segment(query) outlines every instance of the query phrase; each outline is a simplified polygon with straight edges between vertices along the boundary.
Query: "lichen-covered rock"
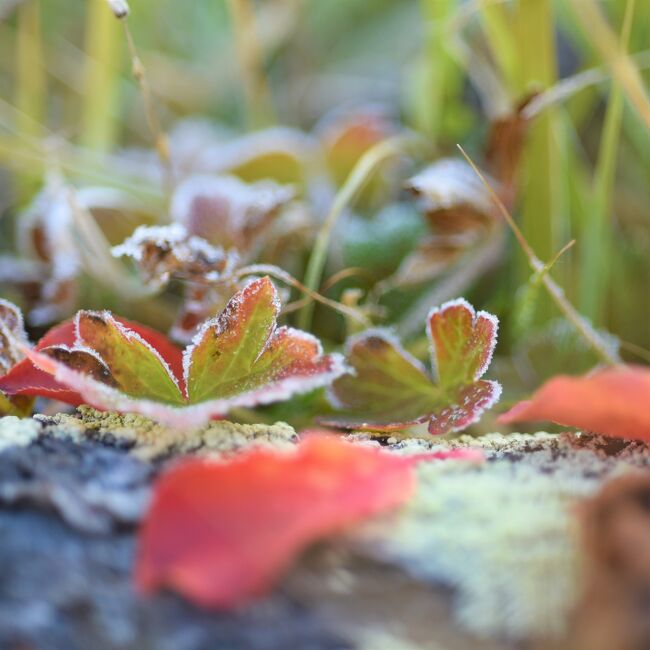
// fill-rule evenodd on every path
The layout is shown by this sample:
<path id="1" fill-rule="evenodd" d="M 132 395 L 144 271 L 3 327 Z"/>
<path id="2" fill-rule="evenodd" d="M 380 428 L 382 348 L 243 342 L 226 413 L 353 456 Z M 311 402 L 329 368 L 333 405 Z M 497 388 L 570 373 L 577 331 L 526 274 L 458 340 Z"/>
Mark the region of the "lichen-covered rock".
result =
<path id="1" fill-rule="evenodd" d="M 145 509 L 152 482 L 164 462 L 186 453 L 229 454 L 252 445 L 291 446 L 297 437 L 288 425 L 237 425 L 220 420 L 183 437 L 142 417 L 99 412 L 82 406 L 76 415 L 0 420 L 0 427 L 13 442 L 0 451 L 0 648 L 48 650 L 133 650 L 148 647 L 165 650 L 199 650 L 223 647 L 231 650 L 300 648 L 307 650 L 516 650 L 534 641 L 563 643 L 568 618 L 582 587 L 580 539 L 575 509 L 611 478 L 650 467 L 650 449 L 645 444 L 583 435 L 520 434 L 421 440 L 371 439 L 367 434 L 347 436 L 359 444 L 382 445 L 396 453 L 409 454 L 468 446 L 482 448 L 486 461 L 482 464 L 452 461 L 422 461 L 418 467 L 419 483 L 413 498 L 399 512 L 353 528 L 317 546 L 298 561 L 273 593 L 241 613 L 209 614 L 169 594 L 146 600 L 136 597 L 131 581 L 136 526 Z"/>
<path id="2" fill-rule="evenodd" d="M 157 423 L 141 415 L 99 411 L 87 406 L 79 406 L 77 415 L 59 414 L 52 416 L 36 416 L 50 435 L 68 437 L 79 441 L 89 438 L 111 442 L 117 439 L 122 444 L 131 447 L 134 454 L 143 459 L 153 459 L 189 453 L 217 454 L 228 454 L 253 446 L 287 448 L 297 440 L 295 430 L 286 423 L 264 424 L 242 424 L 221 420 L 214 421 L 205 426 L 182 433 Z"/>
<path id="3" fill-rule="evenodd" d="M 15 416 L 0 417 L 0 451 L 12 446 L 23 446 L 28 445 L 38 437 L 41 427 L 38 422 L 30 418 L 19 418 Z"/>
<path id="4" fill-rule="evenodd" d="M 440 442 L 414 441 L 395 442 L 393 448 L 404 452 L 472 445 L 484 449 L 487 462 L 482 465 L 453 462 L 420 464 L 417 494 L 395 517 L 367 526 L 355 539 L 371 556 L 398 564 L 418 578 L 454 588 L 454 612 L 460 624 L 480 637 L 515 639 L 559 637 L 565 632 L 567 617 L 580 591 L 580 552 L 573 509 L 580 500 L 594 493 L 605 479 L 635 467 L 650 467 L 650 452 L 644 443 L 626 442 L 617 445 L 598 437 L 540 434 L 489 435 L 478 438 L 467 436 Z"/>

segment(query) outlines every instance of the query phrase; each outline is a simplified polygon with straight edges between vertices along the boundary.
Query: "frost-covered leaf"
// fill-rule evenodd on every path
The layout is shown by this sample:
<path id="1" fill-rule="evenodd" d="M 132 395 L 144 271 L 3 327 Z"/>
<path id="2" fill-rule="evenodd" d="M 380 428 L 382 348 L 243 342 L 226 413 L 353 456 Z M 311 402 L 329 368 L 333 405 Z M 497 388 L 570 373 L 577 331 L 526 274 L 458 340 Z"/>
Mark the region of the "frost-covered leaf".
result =
<path id="1" fill-rule="evenodd" d="M 21 347 L 29 344 L 24 327 L 22 314 L 19 308 L 9 301 L 0 299 L 0 379 L 14 366 L 25 357 Z M 13 397 L 5 395 L 0 387 L 0 415 L 27 415 L 31 409 L 32 400 L 17 396 Z"/>
<path id="2" fill-rule="evenodd" d="M 203 607 L 225 608 L 241 605 L 268 591 L 301 551 L 315 541 L 358 521 L 396 507 L 410 496 L 414 487 L 413 460 L 389 454 L 374 448 L 346 443 L 338 439 L 315 436 L 304 440 L 295 451 L 284 453 L 268 450 L 253 450 L 224 463 L 201 460 L 188 460 L 163 475 L 156 487 L 151 507 L 140 533 L 135 578 L 140 591 L 148 593 L 169 586 Z"/>
<path id="3" fill-rule="evenodd" d="M 338 355 L 324 355 L 317 339 L 304 332 L 286 327 L 276 327 L 280 304 L 276 289 L 267 277 L 250 283 L 232 299 L 220 316 L 205 323 L 184 353 L 185 370 L 188 398 L 193 404 L 205 400 L 226 400 L 235 397 L 241 405 L 245 396 L 250 405 L 285 399 L 295 393 L 303 393 L 329 382 L 344 372 L 345 368 Z"/>
<path id="4" fill-rule="evenodd" d="M 147 283 L 152 287 L 163 288 L 172 278 L 186 281 L 182 305 L 171 333 L 176 340 L 186 343 L 192 338 L 199 324 L 222 309 L 239 287 L 239 279 L 232 276 L 239 263 L 239 256 L 234 249 L 226 251 L 220 246 L 213 246 L 201 237 L 189 234 L 184 226 L 176 223 L 166 226 L 141 226 L 120 245 L 112 249 L 112 255 L 129 257 L 134 260 Z"/>
<path id="5" fill-rule="evenodd" d="M 0 280 L 19 287 L 25 297 L 27 321 L 34 325 L 43 325 L 69 317 L 75 311 L 80 287 L 79 280 L 83 273 L 91 276 L 94 281 L 113 291 L 118 286 L 122 295 L 132 298 L 142 296 L 142 290 L 111 256 L 109 241 L 122 240 L 124 228 L 132 229 L 134 224 L 153 218 L 141 203 L 125 192 L 106 186 L 73 187 L 56 174 L 50 174 L 44 187 L 29 206 L 17 216 L 16 247 L 19 255 L 15 257 L 5 256 L 0 262 Z"/>
<path id="6" fill-rule="evenodd" d="M 495 217 L 495 209 L 492 199 L 477 175 L 465 161 L 454 158 L 440 159 L 406 181 L 406 188 L 415 196 L 420 207 L 430 220 L 433 226 L 445 233 L 455 233 L 482 228 L 486 222 L 490 222 Z"/>
<path id="7" fill-rule="evenodd" d="M 416 284 L 434 279 L 447 270 L 466 253 L 482 243 L 500 223 L 496 216 L 492 198 L 472 169 L 465 161 L 450 158 L 440 160 L 430 165 L 407 181 L 406 188 L 416 197 L 416 203 L 429 220 L 430 235 L 422 239 L 419 247 L 405 259 L 395 275 L 396 281 L 403 285 Z"/>
<path id="8" fill-rule="evenodd" d="M 225 251 L 221 246 L 213 246 L 201 237 L 190 235 L 182 224 L 172 224 L 167 226 L 140 226 L 120 245 L 113 247 L 112 254 L 117 257 L 124 256 L 129 257 L 135 261 L 146 282 L 154 286 L 164 286 L 173 277 L 200 282 L 214 281 L 231 272 L 237 265 L 238 257 L 235 251 Z"/>
<path id="9" fill-rule="evenodd" d="M 601 369 L 583 377 L 558 376 L 548 381 L 527 401 L 521 402 L 499 418 L 499 422 L 512 423 L 534 421 L 552 421 L 565 426 L 570 426 L 604 435 L 623 438 L 632 438 L 650 441 L 650 412 L 648 405 L 650 398 L 650 369 L 642 366 L 622 365 L 609 368 Z"/>
<path id="10" fill-rule="evenodd" d="M 84 401 L 97 408 L 125 412 L 136 412 L 180 428 L 197 426 L 214 417 L 223 415 L 236 406 L 253 406 L 279 400 L 329 384 L 347 370 L 339 355 L 324 355 L 318 341 L 309 335 L 286 327 L 277 328 L 276 323 L 280 305 L 276 289 L 266 276 L 250 283 L 232 298 L 221 315 L 204 323 L 192 344 L 182 353 L 163 336 L 146 328 L 122 321 L 105 312 L 79 312 L 73 324 L 66 324 L 48 334 L 34 349 L 26 352 L 29 359 L 15 366 L 7 376 L 0 379 L 0 388 L 9 394 L 48 395 L 76 404 Z"/>
<path id="11" fill-rule="evenodd" d="M 20 345 L 26 345 L 28 341 L 24 326 L 22 313 L 18 307 L 12 303 L 4 299 L 0 299 L 0 375 L 6 374 L 10 368 L 20 361 L 24 357 L 24 353 L 20 350 Z"/>
<path id="12" fill-rule="evenodd" d="M 294 190 L 289 186 L 283 186 L 271 181 L 260 181 L 248 184 L 233 176 L 193 176 L 182 182 L 177 188 L 172 198 L 170 211 L 173 221 L 184 226 L 190 234 L 204 238 L 211 244 L 220 246 L 226 249 L 235 248 L 243 257 L 250 258 L 260 248 L 262 238 L 281 208 L 294 197 Z"/>
<path id="13" fill-rule="evenodd" d="M 477 313 L 465 300 L 455 300 L 429 312 L 427 328 L 432 345 L 432 364 L 436 378 L 434 382 L 421 364 L 408 354 L 390 334 L 381 330 L 371 330 L 352 339 L 349 344 L 347 360 L 356 374 L 346 375 L 335 381 L 331 389 L 331 396 L 334 404 L 347 411 L 337 418 L 328 419 L 328 423 L 349 428 L 384 430 L 404 428 L 412 424 L 429 421 L 429 433 L 440 434 L 460 430 L 477 421 L 483 412 L 499 399 L 501 388 L 497 382 L 481 379 L 489 364 L 496 343 L 497 319 L 484 311 Z"/>
<path id="14" fill-rule="evenodd" d="M 107 386 L 115 386 L 116 382 L 110 373 L 107 364 L 98 354 L 79 339 L 77 332 L 77 323 L 83 314 L 104 318 L 102 312 L 80 312 L 75 320 L 68 321 L 51 329 L 35 346 L 33 352 L 42 353 L 42 362 L 46 363 L 51 360 Z M 27 358 L 14 365 L 6 375 L 0 378 L 0 389 L 13 397 L 18 396 L 37 396 L 48 397 L 75 405 L 81 404 L 84 400 L 79 391 L 56 380 L 54 375 L 39 368 Z M 148 345 L 154 348 L 172 370 L 174 376 L 182 376 L 182 364 L 181 351 L 169 342 L 164 336 L 149 328 L 125 319 L 110 317 L 115 326 L 133 333 Z"/>

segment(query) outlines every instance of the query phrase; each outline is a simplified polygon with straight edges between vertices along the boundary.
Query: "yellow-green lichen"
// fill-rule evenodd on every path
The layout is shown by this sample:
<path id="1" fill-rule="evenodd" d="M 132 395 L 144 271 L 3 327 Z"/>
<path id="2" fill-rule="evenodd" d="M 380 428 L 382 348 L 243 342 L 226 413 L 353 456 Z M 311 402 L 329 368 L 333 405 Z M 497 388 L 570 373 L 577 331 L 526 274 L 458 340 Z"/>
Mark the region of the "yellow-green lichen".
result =
<path id="1" fill-rule="evenodd" d="M 203 427 L 194 430 L 181 432 L 161 425 L 141 415 L 99 411 L 87 406 L 79 406 L 77 415 L 59 414 L 51 417 L 37 416 L 45 426 L 45 430 L 52 435 L 70 437 L 79 441 L 89 436 L 105 440 L 113 438 L 131 444 L 134 454 L 146 460 L 171 455 L 191 453 L 227 454 L 252 446 L 285 448 L 295 443 L 296 435 L 295 430 L 286 423 L 264 424 L 240 424 L 222 420 L 214 421 Z"/>

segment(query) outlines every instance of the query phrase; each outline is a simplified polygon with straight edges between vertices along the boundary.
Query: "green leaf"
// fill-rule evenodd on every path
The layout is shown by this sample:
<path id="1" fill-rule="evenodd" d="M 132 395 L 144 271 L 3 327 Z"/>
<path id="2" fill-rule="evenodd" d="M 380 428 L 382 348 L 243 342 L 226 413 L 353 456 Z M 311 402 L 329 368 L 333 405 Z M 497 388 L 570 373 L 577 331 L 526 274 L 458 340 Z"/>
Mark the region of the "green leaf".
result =
<path id="1" fill-rule="evenodd" d="M 276 289 L 267 277 L 252 282 L 234 297 L 220 316 L 205 323 L 195 337 L 193 345 L 187 348 L 184 354 L 185 374 L 189 401 L 194 404 L 207 400 L 221 400 L 238 397 L 239 403 L 244 394 L 249 394 L 255 403 L 268 403 L 274 395 L 287 399 L 290 395 L 323 385 L 323 378 L 333 373 L 337 376 L 344 371 L 336 356 L 324 356 L 318 340 L 303 332 L 286 327 L 276 328 L 280 304 Z"/>
<path id="2" fill-rule="evenodd" d="M 84 346 L 95 352 L 108 368 L 114 387 L 130 397 L 151 399 L 171 404 L 182 404 L 185 400 L 180 388 L 178 379 L 174 377 L 169 366 L 155 348 L 134 331 L 127 328 L 114 319 L 109 312 L 96 312 L 82 311 L 77 314 L 76 325 L 77 345 Z"/>

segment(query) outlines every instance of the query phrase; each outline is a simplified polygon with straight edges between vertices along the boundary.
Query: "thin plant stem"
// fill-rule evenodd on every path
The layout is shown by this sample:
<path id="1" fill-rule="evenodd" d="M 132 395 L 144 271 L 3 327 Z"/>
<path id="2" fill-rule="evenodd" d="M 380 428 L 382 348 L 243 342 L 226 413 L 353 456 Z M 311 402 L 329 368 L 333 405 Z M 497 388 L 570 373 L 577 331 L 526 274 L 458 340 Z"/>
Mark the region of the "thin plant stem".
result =
<path id="1" fill-rule="evenodd" d="M 152 93 L 149 84 L 145 68 L 139 56 L 126 19 L 126 14 L 121 17 L 132 65 L 132 73 L 138 84 L 142 95 L 146 120 L 150 132 L 154 140 L 155 148 L 166 174 L 167 188 L 171 189 L 173 177 L 168 139 L 161 126 L 158 118 Z"/>
<path id="2" fill-rule="evenodd" d="M 308 290 L 315 291 L 320 284 L 327 256 L 332 231 L 339 217 L 345 209 L 365 186 L 373 172 L 386 160 L 404 153 L 409 143 L 414 141 L 409 137 L 399 136 L 394 138 L 390 138 L 375 145 L 363 154 L 334 198 L 331 208 L 322 225 L 316 239 L 312 253 L 307 266 L 304 283 Z M 309 329 L 313 311 L 313 303 L 304 306 L 299 314 L 298 323 L 302 329 Z"/>
<path id="3" fill-rule="evenodd" d="M 367 318 L 357 310 L 351 308 L 339 302 L 330 299 L 307 287 L 291 275 L 278 267 L 273 265 L 263 264 L 255 264 L 238 269 L 235 276 L 243 276 L 257 274 L 266 274 L 276 278 L 306 294 L 307 298 L 311 301 L 316 301 L 346 316 L 351 318 L 368 328 L 371 324 Z"/>
<path id="4" fill-rule="evenodd" d="M 619 40 L 602 14 L 597 4 L 592 0 L 571 0 L 570 6 L 586 34 L 590 35 L 590 40 L 610 68 L 614 77 L 627 96 L 631 105 L 648 128 L 650 128 L 650 100 L 639 71 L 632 60 L 620 49 Z"/>
<path id="5" fill-rule="evenodd" d="M 456 146 L 477 175 L 489 193 L 499 212 L 513 232 L 525 255 L 532 272 L 541 275 L 541 282 L 551 298 L 563 314 L 601 359 L 605 363 L 609 365 L 619 364 L 620 360 L 609 348 L 589 322 L 579 314 L 567 298 L 563 290 L 544 270 L 546 266 L 536 255 L 501 199 L 469 156 L 460 145 Z"/>

